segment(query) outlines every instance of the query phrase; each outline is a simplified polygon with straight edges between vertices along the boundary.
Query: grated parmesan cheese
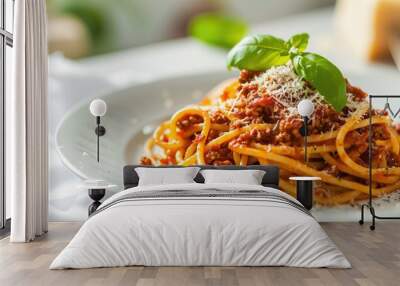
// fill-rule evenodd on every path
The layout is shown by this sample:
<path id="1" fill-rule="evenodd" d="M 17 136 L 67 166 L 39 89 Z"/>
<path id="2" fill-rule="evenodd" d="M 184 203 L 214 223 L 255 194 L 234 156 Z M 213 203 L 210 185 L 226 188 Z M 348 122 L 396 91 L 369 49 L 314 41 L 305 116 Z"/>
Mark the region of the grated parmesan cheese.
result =
<path id="1" fill-rule="evenodd" d="M 252 85 L 256 84 L 260 90 L 264 90 L 268 95 L 273 97 L 278 102 L 284 106 L 288 115 L 297 115 L 297 104 L 303 99 L 310 99 L 316 107 L 320 105 L 329 105 L 318 91 L 313 88 L 301 77 L 296 74 L 290 61 L 288 64 L 274 67 L 271 68 L 254 78 L 251 82 L 247 83 L 248 85 Z M 346 105 L 349 109 L 351 114 L 355 110 L 356 110 L 359 103 L 351 93 L 347 93 L 347 103 Z"/>

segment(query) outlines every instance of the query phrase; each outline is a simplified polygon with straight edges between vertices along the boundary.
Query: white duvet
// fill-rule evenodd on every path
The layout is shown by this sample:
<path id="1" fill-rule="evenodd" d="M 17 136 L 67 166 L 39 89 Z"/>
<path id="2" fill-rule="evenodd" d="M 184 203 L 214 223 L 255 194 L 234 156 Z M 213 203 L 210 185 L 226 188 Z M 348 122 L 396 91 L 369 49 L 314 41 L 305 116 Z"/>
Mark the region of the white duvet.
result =
<path id="1" fill-rule="evenodd" d="M 261 199 L 231 198 L 167 198 L 124 201 L 109 205 L 118 198 L 134 192 L 177 190 L 195 190 L 216 189 L 220 191 L 227 190 L 263 190 L 295 200 L 278 190 L 261 186 L 217 184 L 181 184 L 179 185 L 149 186 L 137 187 L 123 191 L 106 200 L 100 207 L 104 209 L 87 220 L 69 244 L 51 264 L 49 269 L 105 267 L 136 265 L 156 266 L 268 266 L 318 267 L 349 268 L 350 264 L 313 217 L 290 205 Z"/>

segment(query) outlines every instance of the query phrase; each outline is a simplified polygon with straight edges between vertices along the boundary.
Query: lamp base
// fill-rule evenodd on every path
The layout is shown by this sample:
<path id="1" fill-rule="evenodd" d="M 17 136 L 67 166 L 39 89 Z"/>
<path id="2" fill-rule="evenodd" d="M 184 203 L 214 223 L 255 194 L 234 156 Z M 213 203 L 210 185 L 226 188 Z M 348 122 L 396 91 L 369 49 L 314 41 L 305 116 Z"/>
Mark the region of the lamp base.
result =
<path id="1" fill-rule="evenodd" d="M 307 210 L 311 210 L 313 206 L 313 181 L 311 180 L 298 180 L 297 183 L 297 188 L 296 197 L 298 201 L 300 201 Z"/>
<path id="2" fill-rule="evenodd" d="M 90 216 L 91 214 L 97 210 L 97 209 L 101 204 L 100 200 L 104 197 L 106 189 L 89 189 L 88 192 L 89 197 L 94 201 L 89 207 L 88 210 L 88 215 Z"/>

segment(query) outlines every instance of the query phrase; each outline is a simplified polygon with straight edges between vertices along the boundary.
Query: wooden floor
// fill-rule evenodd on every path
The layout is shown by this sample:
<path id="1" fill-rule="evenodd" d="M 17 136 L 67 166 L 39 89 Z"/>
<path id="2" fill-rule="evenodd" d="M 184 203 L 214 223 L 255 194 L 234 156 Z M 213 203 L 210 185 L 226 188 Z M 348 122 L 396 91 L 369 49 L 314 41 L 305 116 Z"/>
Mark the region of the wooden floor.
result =
<path id="1" fill-rule="evenodd" d="M 360 226 L 355 223 L 329 223 L 323 224 L 324 228 L 351 262 L 354 268 L 348 270 L 332 269 L 310 269 L 279 267 L 134 267 L 91 269 L 85 270 L 48 270 L 49 264 L 68 242 L 79 228 L 80 223 L 50 223 L 50 229 L 47 235 L 32 243 L 26 244 L 10 244 L 7 238 L 0 241 L 0 286 L 35 285 L 73 286 L 78 285 L 133 285 L 142 286 L 165 285 L 169 286 L 190 285 L 223 285 L 230 286 L 241 285 L 245 286 L 278 285 L 347 285 L 380 285 L 385 286 L 400 285 L 400 223 L 392 222 L 379 222 L 376 231 L 372 232 L 368 229 L 368 225 Z"/>

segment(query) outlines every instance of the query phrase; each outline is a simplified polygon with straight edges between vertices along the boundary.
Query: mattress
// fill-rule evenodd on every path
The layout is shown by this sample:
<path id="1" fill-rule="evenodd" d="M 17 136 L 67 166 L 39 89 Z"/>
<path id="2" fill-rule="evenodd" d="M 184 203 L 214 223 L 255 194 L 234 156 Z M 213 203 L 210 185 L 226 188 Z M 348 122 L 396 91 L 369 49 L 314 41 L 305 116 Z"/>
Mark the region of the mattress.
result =
<path id="1" fill-rule="evenodd" d="M 135 187 L 121 192 L 106 200 L 99 208 L 84 224 L 72 240 L 51 264 L 50 269 L 109 267 L 140 265 L 149 266 L 279 266 L 349 268 L 350 264 L 342 253 L 331 240 L 310 213 L 296 200 L 277 189 L 255 185 L 207 184 L 188 184 L 145 186 Z"/>

